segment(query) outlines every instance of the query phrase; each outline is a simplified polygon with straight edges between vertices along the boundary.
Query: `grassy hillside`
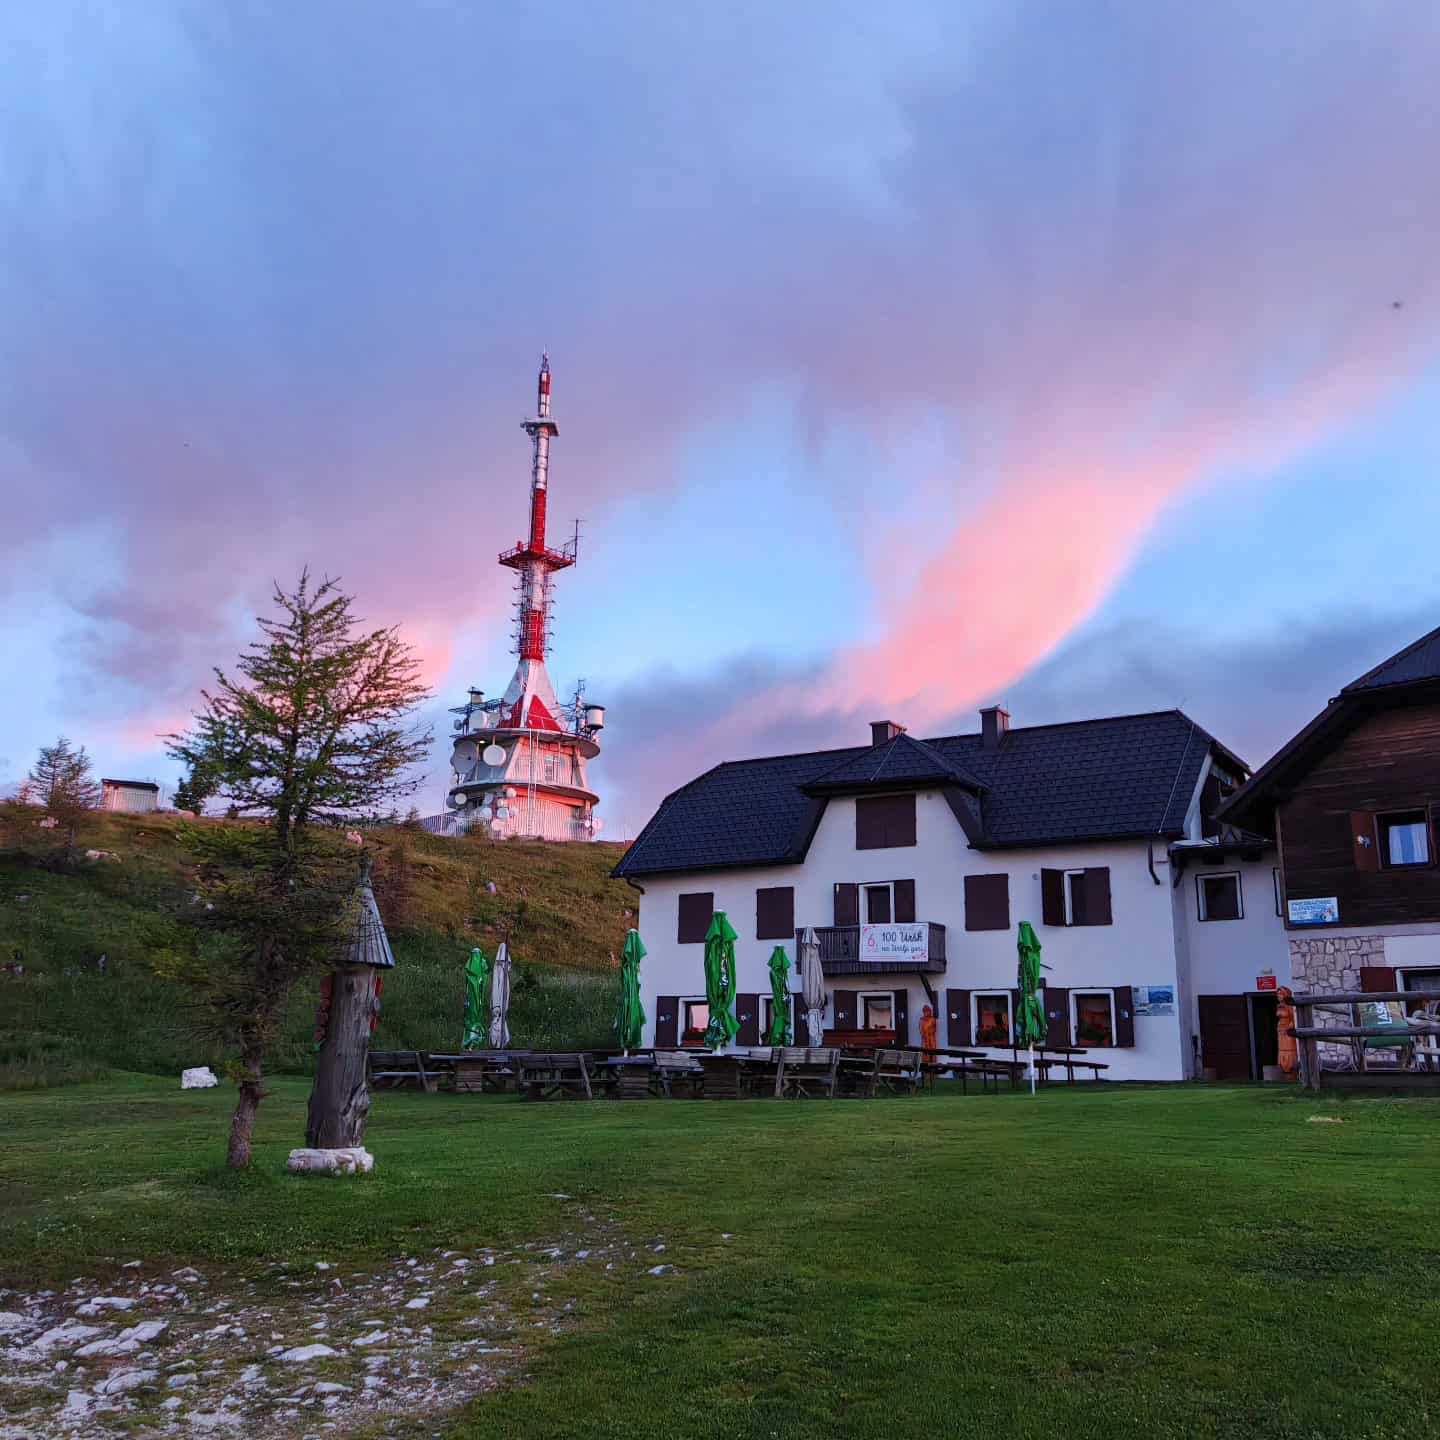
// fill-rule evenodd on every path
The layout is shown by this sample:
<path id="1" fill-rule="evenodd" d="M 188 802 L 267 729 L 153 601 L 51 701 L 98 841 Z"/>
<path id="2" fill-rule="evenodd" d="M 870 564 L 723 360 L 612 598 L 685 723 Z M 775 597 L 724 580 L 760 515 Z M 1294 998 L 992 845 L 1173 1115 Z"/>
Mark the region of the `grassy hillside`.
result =
<path id="1" fill-rule="evenodd" d="M 109 1066 L 171 1075 L 187 1064 L 221 1063 L 226 1057 L 194 1039 L 186 1024 L 186 993 L 153 974 L 152 957 L 182 940 L 192 893 L 188 863 L 173 816 L 91 815 L 76 838 L 81 857 L 69 870 L 58 865 L 59 840 L 36 825 L 39 811 L 0 805 L 0 1088 L 91 1078 Z M 499 939 L 507 934 L 515 961 L 512 1030 L 517 1044 L 571 1046 L 607 1044 L 614 999 L 613 958 L 633 917 L 635 892 L 607 877 L 622 847 L 602 844 L 498 843 L 385 828 L 367 833 L 376 854 L 375 885 L 398 965 L 386 978 L 377 1045 L 438 1049 L 458 1046 L 463 1000 L 461 966 L 476 943 L 492 956 Z M 303 1071 L 310 1063 L 313 995 L 305 992 L 292 1006 L 278 1068 Z M 83 859 L 86 849 L 108 852 L 100 859 Z"/>

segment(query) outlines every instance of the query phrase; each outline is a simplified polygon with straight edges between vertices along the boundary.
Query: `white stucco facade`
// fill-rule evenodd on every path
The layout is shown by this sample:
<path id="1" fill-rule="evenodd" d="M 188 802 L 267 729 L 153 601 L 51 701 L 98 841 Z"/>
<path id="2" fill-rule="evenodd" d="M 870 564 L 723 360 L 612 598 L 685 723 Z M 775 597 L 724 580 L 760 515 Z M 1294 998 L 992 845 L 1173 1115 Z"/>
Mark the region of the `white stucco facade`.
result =
<path id="1" fill-rule="evenodd" d="M 827 976 L 827 1025 L 835 1023 L 835 992 L 905 991 L 908 999 L 908 1043 L 918 1044 L 921 1009 L 936 995 L 939 1044 L 952 1044 L 948 998 L 960 992 L 1009 991 L 1016 983 L 1016 925 L 1030 920 L 1041 942 L 1046 982 L 1071 994 L 1170 987 L 1174 1004 L 1134 1015 L 1134 1044 L 1093 1048 L 1111 1080 L 1180 1080 L 1194 1074 L 1197 994 L 1252 991 L 1256 976 L 1268 970 L 1288 982 L 1288 952 L 1281 920 L 1275 913 L 1271 854 L 1260 860 L 1210 865 L 1188 858 L 1177 879 L 1163 838 L 1016 849 L 975 849 L 940 790 L 917 792 L 915 845 L 857 850 L 854 799 L 830 798 L 802 863 L 645 876 L 639 882 L 639 925 L 647 953 L 640 976 L 649 1043 L 653 1043 L 660 997 L 704 999 L 703 944 L 678 942 L 680 895 L 710 892 L 737 932 L 737 991 L 769 995 L 768 956 L 779 942 L 795 961 L 795 940 L 757 939 L 756 890 L 792 886 L 796 927 L 832 925 L 836 884 L 914 880 L 916 920 L 946 927 L 944 972 Z M 1111 924 L 1065 925 L 1042 923 L 1041 871 L 1109 868 Z M 966 930 L 965 876 L 1002 874 L 1008 877 L 1009 923 L 1004 930 Z M 1223 870 L 1241 872 L 1243 918 L 1200 921 L 1195 904 L 1195 875 Z M 1008 1046 L 990 1052 L 1010 1057 Z"/>

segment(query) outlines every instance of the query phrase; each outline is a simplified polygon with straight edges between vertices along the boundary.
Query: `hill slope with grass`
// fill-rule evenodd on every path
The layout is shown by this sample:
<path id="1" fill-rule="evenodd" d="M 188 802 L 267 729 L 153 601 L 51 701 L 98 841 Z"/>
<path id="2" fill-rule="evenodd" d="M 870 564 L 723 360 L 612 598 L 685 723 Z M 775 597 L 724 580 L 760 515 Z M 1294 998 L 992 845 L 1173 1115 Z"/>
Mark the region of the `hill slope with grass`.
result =
<path id="1" fill-rule="evenodd" d="M 153 972 L 154 957 L 184 942 L 193 889 L 178 827 L 187 822 L 174 815 L 88 814 L 76 835 L 74 857 L 67 865 L 58 832 L 41 829 L 35 808 L 0 805 L 0 1088 L 92 1078 L 110 1067 L 170 1075 L 187 1065 L 224 1063 L 225 1055 L 193 1036 L 186 1022 L 186 992 Z M 395 826 L 365 832 L 375 858 L 375 888 L 398 965 L 385 979 L 376 1044 L 385 1048 L 458 1048 L 463 1000 L 462 966 L 473 945 L 492 956 L 500 939 L 507 937 L 515 963 L 511 1029 L 518 1045 L 578 1047 L 608 1044 L 614 1000 L 614 957 L 633 918 L 636 893 L 608 876 L 623 846 L 450 839 Z M 276 1068 L 304 1072 L 312 1061 L 313 984 L 294 997 Z"/>

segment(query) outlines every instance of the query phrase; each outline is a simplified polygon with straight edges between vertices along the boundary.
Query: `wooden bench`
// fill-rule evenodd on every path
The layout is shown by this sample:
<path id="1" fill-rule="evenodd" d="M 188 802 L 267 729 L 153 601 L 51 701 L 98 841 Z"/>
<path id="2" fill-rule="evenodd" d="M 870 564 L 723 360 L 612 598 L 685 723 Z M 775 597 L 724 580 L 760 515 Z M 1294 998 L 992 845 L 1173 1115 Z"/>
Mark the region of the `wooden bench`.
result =
<path id="1" fill-rule="evenodd" d="M 876 1050 L 873 1068 L 865 1079 L 863 1094 L 873 1098 L 881 1087 L 893 1093 L 914 1094 L 921 1083 L 922 1075 L 919 1052 L 915 1050 L 882 1048 Z"/>
<path id="2" fill-rule="evenodd" d="M 556 1096 L 593 1099 L 589 1059 L 585 1053 L 530 1053 L 521 1058 L 519 1084 L 523 1097 L 534 1100 Z"/>
<path id="3" fill-rule="evenodd" d="M 369 1050 L 367 1058 L 368 1081 L 372 1088 L 398 1088 L 414 1084 L 428 1093 L 435 1093 L 441 1079 L 453 1076 L 453 1068 L 433 1061 L 423 1051 L 387 1051 Z"/>
<path id="4" fill-rule="evenodd" d="M 1050 1069 L 1055 1066 L 1063 1066 L 1067 1073 L 1067 1083 L 1074 1083 L 1074 1072 L 1076 1068 L 1089 1069 L 1095 1081 L 1105 1078 L 1099 1073 L 1111 1067 L 1106 1063 L 1064 1055 L 1056 1056 L 1047 1055 L 1043 1057 L 1037 1055 L 1036 1066 L 1042 1079 L 1048 1081 Z"/>
<path id="5" fill-rule="evenodd" d="M 778 1097 L 802 1098 L 817 1094 L 833 1097 L 837 1088 L 840 1054 L 839 1047 L 828 1046 L 819 1048 L 805 1047 L 781 1047 L 778 1051 L 774 1094 Z"/>

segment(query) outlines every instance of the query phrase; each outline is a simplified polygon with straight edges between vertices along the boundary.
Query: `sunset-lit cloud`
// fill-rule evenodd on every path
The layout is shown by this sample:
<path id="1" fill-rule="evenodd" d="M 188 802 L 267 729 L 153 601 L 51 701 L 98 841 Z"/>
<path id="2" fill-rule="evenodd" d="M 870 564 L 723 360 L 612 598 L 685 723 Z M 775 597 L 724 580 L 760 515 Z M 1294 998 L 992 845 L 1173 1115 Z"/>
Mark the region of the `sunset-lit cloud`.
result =
<path id="1" fill-rule="evenodd" d="M 505 682 L 510 590 L 494 559 L 523 526 L 527 451 L 520 428 L 542 346 L 556 369 L 555 514 L 585 517 L 581 564 L 559 580 L 556 686 L 585 673 L 612 704 L 602 776 L 634 815 L 699 768 L 749 749 L 851 741 L 876 706 L 930 728 L 1022 679 L 1103 607 L 1179 506 L 1308 462 L 1433 381 L 1440 336 L 1429 254 L 1440 227 L 1440 177 L 1429 161 L 1440 16 L 1416 6 L 932 4 L 549 5 L 540 52 L 530 7 L 429 2 L 406 12 L 331 0 L 246 14 L 173 0 L 121 24 L 104 0 L 73 1 L 0 21 L 0 60 L 15 117 L 0 186 L 10 263 L 0 278 L 0 445 L 9 523 L 0 534 L 0 648 L 28 663 L 33 700 L 0 723 L 0 752 L 11 768 L 60 725 L 122 762 L 164 767 L 149 733 L 186 713 L 214 664 L 229 664 L 273 585 L 307 565 L 343 577 L 370 622 L 403 624 L 436 687 Z M 1327 602 L 1286 537 L 1271 563 L 1294 574 L 1296 614 Z"/>

